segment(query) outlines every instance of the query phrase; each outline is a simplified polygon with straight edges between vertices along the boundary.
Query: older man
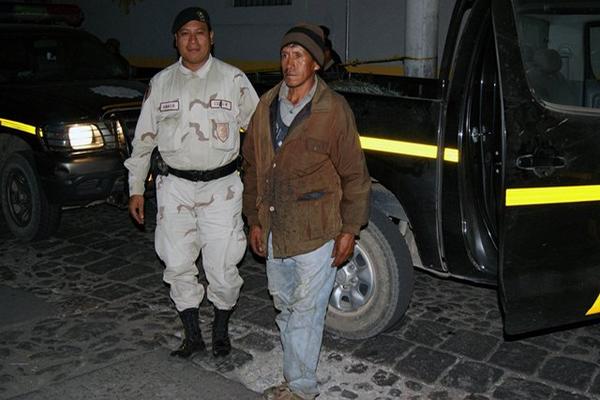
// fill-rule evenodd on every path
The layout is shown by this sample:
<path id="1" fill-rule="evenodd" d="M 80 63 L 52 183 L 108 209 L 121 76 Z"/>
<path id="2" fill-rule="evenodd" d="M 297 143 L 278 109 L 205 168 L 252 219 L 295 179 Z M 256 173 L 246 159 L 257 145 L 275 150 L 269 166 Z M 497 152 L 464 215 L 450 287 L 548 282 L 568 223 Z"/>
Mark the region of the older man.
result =
<path id="1" fill-rule="evenodd" d="M 250 246 L 256 254 L 267 257 L 267 272 L 269 289 L 279 313 L 276 319 L 280 331 L 284 354 L 283 367 L 284 383 L 265 390 L 264 399 L 312 399 L 318 395 L 316 372 L 328 300 L 332 291 L 337 267 L 343 264 L 353 252 L 356 237 L 368 218 L 370 181 L 353 114 L 344 98 L 331 90 L 316 74 L 324 63 L 324 39 L 322 29 L 313 25 L 299 25 L 289 30 L 282 39 L 280 53 L 283 81 L 263 95 L 252 118 L 243 147 L 244 167 L 244 211 L 250 226 Z"/>
<path id="2" fill-rule="evenodd" d="M 144 221 L 144 182 L 148 172 L 152 150 L 157 146 L 164 163 L 156 182 L 158 212 L 155 239 L 155 249 L 165 264 L 163 279 L 170 284 L 170 295 L 180 315 L 185 332 L 185 337 L 180 347 L 171 354 L 186 358 L 197 352 L 204 352 L 205 346 L 199 327 L 198 307 L 205 294 L 204 287 L 198 282 L 196 260 L 202 250 L 202 263 L 208 283 L 206 291 L 208 299 L 214 305 L 214 320 L 212 330 L 212 351 L 215 356 L 226 356 L 231 348 L 228 332 L 228 323 L 231 312 L 237 301 L 242 281 L 236 266 L 245 252 L 246 242 L 241 215 L 243 185 L 237 172 L 240 127 L 246 127 L 258 101 L 258 97 L 247 78 L 241 71 L 211 56 L 214 37 L 208 13 L 203 8 L 191 7 L 183 10 L 174 19 L 172 30 L 180 59 L 153 77 L 136 129 L 132 154 L 125 164 L 129 171 L 130 196 L 129 209 L 132 216 L 141 225 Z"/>

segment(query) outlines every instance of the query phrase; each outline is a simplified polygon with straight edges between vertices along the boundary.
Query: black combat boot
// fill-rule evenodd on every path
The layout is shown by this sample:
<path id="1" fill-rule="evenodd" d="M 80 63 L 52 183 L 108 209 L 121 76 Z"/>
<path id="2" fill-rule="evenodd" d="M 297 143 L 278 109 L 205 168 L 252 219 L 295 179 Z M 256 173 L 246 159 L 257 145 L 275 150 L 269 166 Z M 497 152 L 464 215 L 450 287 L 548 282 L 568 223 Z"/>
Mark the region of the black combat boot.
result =
<path id="1" fill-rule="evenodd" d="M 215 357 L 223 357 L 228 355 L 231 350 L 231 345 L 228 333 L 228 325 L 232 310 L 221 310 L 215 307 L 214 308 L 214 319 L 212 329 L 212 352 Z"/>
<path id="2" fill-rule="evenodd" d="M 190 308 L 178 313 L 183 324 L 185 335 L 184 339 L 180 346 L 177 350 L 171 352 L 171 356 L 178 356 L 184 358 L 189 358 L 192 354 L 197 353 L 205 352 L 206 347 L 201 335 L 199 324 L 198 308 Z"/>

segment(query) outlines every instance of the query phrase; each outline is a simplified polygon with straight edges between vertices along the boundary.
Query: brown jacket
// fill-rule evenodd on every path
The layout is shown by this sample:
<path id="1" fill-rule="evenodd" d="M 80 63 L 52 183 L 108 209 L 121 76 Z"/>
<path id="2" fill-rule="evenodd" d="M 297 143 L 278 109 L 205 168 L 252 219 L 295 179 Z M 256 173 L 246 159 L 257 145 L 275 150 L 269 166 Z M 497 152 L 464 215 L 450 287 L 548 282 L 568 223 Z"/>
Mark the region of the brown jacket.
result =
<path id="1" fill-rule="evenodd" d="M 259 225 L 263 232 L 265 246 L 268 234 L 272 232 L 273 256 L 278 258 L 294 256 L 314 250 L 343 231 L 357 235 L 368 220 L 370 189 L 370 181 L 353 114 L 345 99 L 330 89 L 320 78 L 318 85 L 308 113 L 300 112 L 292 124 L 282 146 L 275 152 L 272 140 L 272 119 L 278 111 L 278 94 L 281 83 L 262 96 L 249 125 L 242 151 L 244 159 L 244 183 L 243 210 L 250 225 Z"/>

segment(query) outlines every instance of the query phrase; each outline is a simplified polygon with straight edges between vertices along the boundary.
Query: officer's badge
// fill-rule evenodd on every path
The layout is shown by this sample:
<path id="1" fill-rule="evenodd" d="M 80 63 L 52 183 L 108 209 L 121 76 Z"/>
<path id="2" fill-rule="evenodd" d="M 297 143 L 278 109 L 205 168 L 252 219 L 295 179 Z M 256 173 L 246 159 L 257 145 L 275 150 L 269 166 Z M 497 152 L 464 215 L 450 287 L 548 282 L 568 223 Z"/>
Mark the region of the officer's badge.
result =
<path id="1" fill-rule="evenodd" d="M 216 139 L 217 139 L 224 143 L 228 140 L 229 136 L 229 123 L 227 122 L 219 123 L 221 122 L 214 122 L 214 129 L 213 133 Z"/>

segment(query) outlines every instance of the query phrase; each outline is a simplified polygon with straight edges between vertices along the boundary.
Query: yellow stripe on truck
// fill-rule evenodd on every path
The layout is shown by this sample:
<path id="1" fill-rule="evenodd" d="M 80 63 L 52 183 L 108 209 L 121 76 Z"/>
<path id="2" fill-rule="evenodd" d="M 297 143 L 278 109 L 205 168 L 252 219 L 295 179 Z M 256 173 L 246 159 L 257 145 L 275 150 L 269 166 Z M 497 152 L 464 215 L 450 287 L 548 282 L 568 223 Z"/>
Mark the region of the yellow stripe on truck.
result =
<path id="1" fill-rule="evenodd" d="M 431 145 L 412 142 L 394 140 L 377 138 L 365 136 L 361 136 L 360 138 L 362 150 L 368 150 L 384 152 L 388 153 L 406 155 L 433 159 L 437 158 L 438 147 L 435 145 Z M 446 148 L 444 151 L 444 160 L 447 161 L 457 163 L 458 161 L 458 149 Z"/>
<path id="2" fill-rule="evenodd" d="M 584 185 L 580 186 L 569 186 L 547 187 L 525 188 L 515 188 L 506 190 L 506 206 L 522 206 L 529 205 L 552 204 L 569 203 L 593 201 L 600 201 L 600 185 Z"/>
<path id="3" fill-rule="evenodd" d="M 600 185 L 582 185 L 578 186 L 539 187 L 533 188 L 514 188 L 506 190 L 506 207 L 517 206 L 570 203 L 593 201 L 600 201 Z M 363 150 L 367 150 L 433 159 L 437 159 L 438 148 L 436 145 L 432 145 L 413 142 L 385 139 L 366 136 L 360 136 L 361 146 Z M 459 150 L 452 148 L 444 148 L 444 160 L 448 162 L 459 163 Z"/>
<path id="4" fill-rule="evenodd" d="M 24 132 L 35 135 L 36 133 L 36 127 L 31 125 L 26 124 L 11 120 L 2 118 L 0 118 L 0 125 L 6 127 Z"/>
<path id="5" fill-rule="evenodd" d="M 600 313 L 600 295 L 599 295 L 592 307 L 587 311 L 585 315 L 587 316 Z"/>

